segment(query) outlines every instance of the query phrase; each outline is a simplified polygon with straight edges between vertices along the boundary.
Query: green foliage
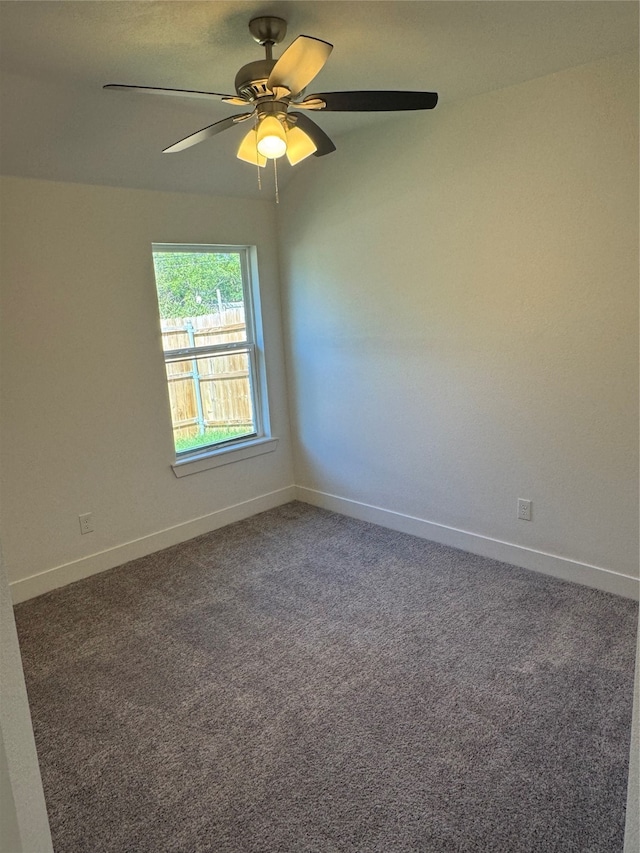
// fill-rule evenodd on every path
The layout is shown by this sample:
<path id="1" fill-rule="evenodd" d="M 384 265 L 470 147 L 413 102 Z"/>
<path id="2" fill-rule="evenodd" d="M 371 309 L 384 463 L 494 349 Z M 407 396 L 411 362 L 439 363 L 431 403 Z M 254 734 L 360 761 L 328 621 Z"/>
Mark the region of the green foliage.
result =
<path id="1" fill-rule="evenodd" d="M 225 441 L 245 435 L 251 435 L 253 432 L 253 425 L 246 426 L 224 427 L 208 427 L 203 435 L 196 435 L 189 437 L 176 437 L 174 442 L 176 451 L 181 452 L 207 446 L 219 442 Z"/>
<path id="2" fill-rule="evenodd" d="M 153 257 L 161 318 L 191 317 L 209 314 L 218 309 L 218 289 L 222 303 L 242 302 L 243 298 L 240 255 L 236 253 L 168 252 L 154 252 Z"/>

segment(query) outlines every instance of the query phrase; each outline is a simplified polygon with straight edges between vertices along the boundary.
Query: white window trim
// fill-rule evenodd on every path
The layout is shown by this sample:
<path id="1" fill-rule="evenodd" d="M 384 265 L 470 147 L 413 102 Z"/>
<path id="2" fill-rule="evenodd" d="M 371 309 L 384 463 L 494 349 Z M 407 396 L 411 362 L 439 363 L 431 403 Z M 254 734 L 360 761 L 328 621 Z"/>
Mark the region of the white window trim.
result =
<path id="1" fill-rule="evenodd" d="M 238 342 L 237 347 L 247 350 L 252 366 L 250 377 L 254 410 L 255 433 L 225 443 L 176 454 L 171 467 L 176 477 L 182 477 L 275 451 L 279 440 L 271 436 L 264 356 L 264 344 L 261 313 L 260 294 L 258 286 L 257 259 L 256 248 L 249 245 L 164 243 L 153 242 L 152 252 L 239 252 L 243 274 L 245 313 L 247 319 L 247 342 Z M 166 364 L 167 356 L 176 358 L 177 352 L 162 352 Z"/>
<path id="2" fill-rule="evenodd" d="M 185 476 L 271 452 L 276 449 L 278 442 L 277 438 L 270 437 L 252 438 L 253 439 L 240 443 L 236 443 L 232 446 L 216 447 L 211 447 L 197 454 L 193 454 L 188 458 L 180 458 L 171 466 L 176 477 L 180 478 Z"/>

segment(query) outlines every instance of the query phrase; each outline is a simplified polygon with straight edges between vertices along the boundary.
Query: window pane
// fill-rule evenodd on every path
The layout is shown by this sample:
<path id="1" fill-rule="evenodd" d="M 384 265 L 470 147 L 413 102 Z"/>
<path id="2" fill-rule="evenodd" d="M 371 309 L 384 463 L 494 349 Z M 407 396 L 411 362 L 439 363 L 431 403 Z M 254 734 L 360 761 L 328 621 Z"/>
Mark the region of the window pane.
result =
<path id="1" fill-rule="evenodd" d="M 262 355 L 255 345 L 255 330 L 261 320 L 253 315 L 249 247 L 154 244 L 152 248 L 173 430 L 176 453 L 188 460 L 189 453 L 224 445 L 226 449 L 247 438 L 262 436 L 268 428 L 268 411 L 254 408 L 266 402 L 259 390 L 264 384 Z"/>
<path id="2" fill-rule="evenodd" d="M 256 433 L 249 374 L 249 353 L 244 352 L 235 354 L 192 358 L 166 364 L 176 452 L 184 452 Z"/>
<path id="3" fill-rule="evenodd" d="M 184 348 L 222 344 L 232 341 L 247 341 L 240 252 L 186 252 L 154 251 L 153 256 L 162 330 L 163 345 L 164 351 Z"/>

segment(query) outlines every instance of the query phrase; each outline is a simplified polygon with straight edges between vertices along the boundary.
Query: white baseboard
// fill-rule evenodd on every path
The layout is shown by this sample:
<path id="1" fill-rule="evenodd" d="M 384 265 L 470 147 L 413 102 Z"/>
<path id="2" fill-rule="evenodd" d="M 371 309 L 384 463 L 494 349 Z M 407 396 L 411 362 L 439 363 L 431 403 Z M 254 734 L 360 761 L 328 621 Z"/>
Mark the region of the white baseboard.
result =
<path id="1" fill-rule="evenodd" d="M 53 568 L 11 583 L 11 591 L 14 605 L 97 573 L 123 564 L 291 501 L 295 499 L 352 517 L 490 558 L 625 597 L 638 600 L 640 593 L 640 581 L 636 578 L 599 567 L 516 545 L 304 487 L 292 485 L 123 544 Z"/>
<path id="2" fill-rule="evenodd" d="M 222 509 L 198 518 L 56 567 L 14 582 L 10 585 L 13 603 L 16 604 L 76 581 L 147 555 L 291 501 L 296 498 L 295 487 L 290 486 Z"/>
<path id="3" fill-rule="evenodd" d="M 297 485 L 295 491 L 298 500 L 345 515 L 486 557 L 628 598 L 638 600 L 640 592 L 640 579 L 610 570 L 494 539 L 396 512 Z"/>

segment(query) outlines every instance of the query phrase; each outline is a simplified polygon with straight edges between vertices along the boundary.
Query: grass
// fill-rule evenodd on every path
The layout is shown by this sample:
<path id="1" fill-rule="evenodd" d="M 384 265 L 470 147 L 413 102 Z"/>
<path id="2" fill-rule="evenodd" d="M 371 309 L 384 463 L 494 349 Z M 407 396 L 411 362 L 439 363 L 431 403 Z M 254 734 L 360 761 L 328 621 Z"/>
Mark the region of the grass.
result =
<path id="1" fill-rule="evenodd" d="M 225 442 L 241 436 L 248 436 L 253 434 L 254 429 L 250 426 L 240 426 L 207 428 L 203 434 L 191 436 L 175 437 L 175 448 L 177 453 L 181 453 L 186 451 L 203 448 L 213 444 Z"/>

